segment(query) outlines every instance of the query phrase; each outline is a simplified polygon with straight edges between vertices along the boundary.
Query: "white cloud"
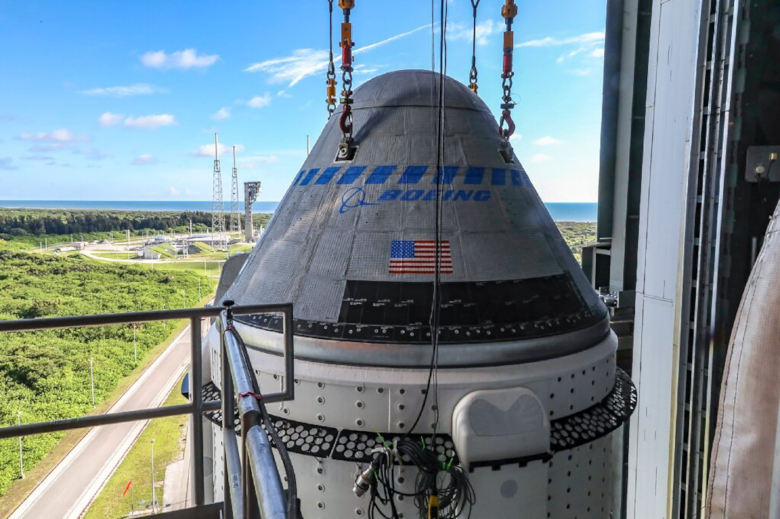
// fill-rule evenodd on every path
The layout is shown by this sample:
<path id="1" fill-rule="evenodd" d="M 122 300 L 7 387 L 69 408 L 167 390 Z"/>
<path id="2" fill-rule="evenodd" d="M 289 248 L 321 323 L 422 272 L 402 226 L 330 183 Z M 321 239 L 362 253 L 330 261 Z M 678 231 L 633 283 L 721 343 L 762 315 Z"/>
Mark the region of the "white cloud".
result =
<path id="1" fill-rule="evenodd" d="M 171 195 L 177 196 L 181 193 L 173 186 L 169 186 L 168 189 L 168 190 Z"/>
<path id="2" fill-rule="evenodd" d="M 359 65 L 354 66 L 353 74 L 357 75 L 366 74 L 371 74 L 376 72 L 381 68 L 378 66 L 374 66 L 370 67 L 363 64 L 359 64 Z"/>
<path id="3" fill-rule="evenodd" d="M 98 120 L 99 124 L 104 127 L 111 127 L 119 125 L 122 121 L 123 115 L 119 114 L 115 114 L 110 112 L 104 112 Z"/>
<path id="4" fill-rule="evenodd" d="M 516 133 L 511 136 L 510 137 L 510 142 L 516 142 L 522 139 L 524 137 L 520 134 L 518 134 Z"/>
<path id="5" fill-rule="evenodd" d="M 591 57 L 598 58 L 603 58 L 604 56 L 604 48 L 596 48 L 590 55 Z"/>
<path id="6" fill-rule="evenodd" d="M 535 154 L 530 158 L 530 162 L 535 163 L 547 162 L 553 159 L 551 158 L 553 157 L 543 154 Z"/>
<path id="7" fill-rule="evenodd" d="M 62 128 L 49 132 L 41 132 L 33 134 L 23 133 L 18 136 L 18 139 L 26 141 L 58 142 L 62 143 L 80 141 L 86 141 L 90 140 L 89 136 L 81 135 L 83 136 L 76 135 L 66 128 Z"/>
<path id="8" fill-rule="evenodd" d="M 305 78 L 323 72 L 327 69 L 329 54 L 327 50 L 313 49 L 296 49 L 291 55 L 272 59 L 252 64 L 244 70 L 248 72 L 264 72 L 270 75 L 269 83 L 287 83 L 290 88 Z M 353 55 L 357 55 L 377 48 L 425 29 L 431 26 L 427 24 L 406 32 L 399 34 L 369 45 L 355 48 Z"/>
<path id="9" fill-rule="evenodd" d="M 156 115 L 151 115 L 136 117 L 131 116 L 125 119 L 124 124 L 126 126 L 141 129 L 156 129 L 160 127 L 177 124 L 174 116 L 170 114 L 158 114 Z"/>
<path id="10" fill-rule="evenodd" d="M 261 96 L 255 96 L 245 103 L 252 108 L 261 108 L 267 106 L 271 101 L 271 94 L 267 92 Z"/>
<path id="11" fill-rule="evenodd" d="M 218 110 L 218 111 L 214 113 L 211 117 L 213 120 L 222 120 L 227 119 L 231 117 L 231 111 L 230 107 L 223 107 Z"/>
<path id="12" fill-rule="evenodd" d="M 95 88 L 79 91 L 81 95 L 96 96 L 121 97 L 128 97 L 142 95 L 148 95 L 167 92 L 167 90 L 154 86 L 142 83 L 133 84 L 133 85 L 109 87 Z"/>
<path id="13" fill-rule="evenodd" d="M 565 38 L 560 38 L 547 37 L 539 39 L 527 41 L 516 45 L 517 48 L 522 47 L 543 47 L 558 46 L 574 44 L 580 45 L 601 44 L 604 42 L 605 36 L 605 32 L 592 32 L 577 36 Z"/>
<path id="14" fill-rule="evenodd" d="M 593 70 L 589 69 L 573 69 L 569 71 L 569 72 L 574 75 L 579 76 L 586 76 L 591 74 Z"/>
<path id="15" fill-rule="evenodd" d="M 132 165 L 139 166 L 152 165 L 157 163 L 157 158 L 150 154 L 142 154 L 134 159 L 131 163 Z"/>
<path id="16" fill-rule="evenodd" d="M 190 152 L 190 155 L 200 157 L 208 157 L 213 158 L 215 149 L 213 143 L 205 144 L 201 146 L 197 149 Z M 232 146 L 227 146 L 221 143 L 218 144 L 219 157 L 227 153 L 232 153 Z M 236 151 L 237 153 L 242 151 L 246 148 L 243 145 L 239 144 L 236 147 Z"/>
<path id="17" fill-rule="evenodd" d="M 5 170 L 9 171 L 11 170 L 15 170 L 16 168 L 13 164 L 13 159 L 10 157 L 0 157 L 0 170 Z"/>
<path id="18" fill-rule="evenodd" d="M 550 136 L 545 136 L 541 138 L 534 141 L 533 143 L 538 146 L 544 146 L 557 145 L 563 142 Z"/>
<path id="19" fill-rule="evenodd" d="M 291 56 L 276 58 L 253 64 L 246 68 L 245 72 L 265 72 L 270 74 L 269 83 L 289 83 L 290 87 L 295 85 L 307 76 L 314 75 L 327 69 L 329 52 L 325 50 L 303 49 L 298 49 L 293 51 Z"/>
<path id="20" fill-rule="evenodd" d="M 189 188 L 186 188 L 184 192 L 185 192 L 185 195 L 192 196 L 201 194 L 197 191 L 193 190 Z"/>
<path id="21" fill-rule="evenodd" d="M 203 54 L 198 55 L 196 49 L 186 49 L 182 51 L 176 51 L 169 54 L 162 50 L 154 52 L 151 51 L 144 54 L 141 58 L 141 62 L 147 67 L 159 69 L 179 69 L 202 68 L 211 66 L 219 59 L 219 55 L 215 54 L 211 55 Z"/>
<path id="22" fill-rule="evenodd" d="M 54 157 L 40 154 L 32 154 L 34 155 L 22 157 L 23 160 L 36 161 L 54 161 Z"/>
<path id="23" fill-rule="evenodd" d="M 476 30 L 476 41 L 477 45 L 483 46 L 488 43 L 488 37 L 495 33 L 499 32 L 503 29 L 500 23 L 491 20 L 487 20 L 477 23 Z M 455 41 L 460 40 L 471 41 L 473 36 L 473 25 L 461 23 L 450 23 L 447 28 L 447 37 L 448 41 Z"/>

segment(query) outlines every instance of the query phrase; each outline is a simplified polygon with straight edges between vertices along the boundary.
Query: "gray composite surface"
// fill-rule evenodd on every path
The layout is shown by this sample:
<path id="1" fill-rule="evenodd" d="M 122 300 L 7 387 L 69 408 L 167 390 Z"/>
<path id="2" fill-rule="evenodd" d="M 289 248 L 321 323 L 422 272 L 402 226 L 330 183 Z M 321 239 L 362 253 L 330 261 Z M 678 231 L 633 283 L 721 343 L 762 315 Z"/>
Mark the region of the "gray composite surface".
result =
<path id="1" fill-rule="evenodd" d="M 399 273 L 391 268 L 393 247 L 416 240 L 433 240 L 435 233 L 436 150 L 438 77 L 427 70 L 394 71 L 370 80 L 357 89 L 354 96 L 354 139 L 359 148 L 352 162 L 335 162 L 337 148 L 342 135 L 338 125 L 338 112 L 332 116 L 274 214 L 270 224 L 226 295 L 240 304 L 293 302 L 295 318 L 323 324 L 339 323 L 348 281 L 408 283 L 433 281 L 432 273 L 415 271 Z M 584 308 L 599 308 L 597 315 L 606 313 L 532 185 L 518 158 L 508 165 L 499 152 L 500 142 L 497 123 L 488 106 L 459 81 L 444 79 L 444 148 L 438 162 L 447 169 L 441 179 L 442 202 L 441 237 L 451 245 L 451 270 L 442 274 L 442 282 L 496 282 L 569 276 Z"/>
<path id="2" fill-rule="evenodd" d="M 79 453 L 26 511 L 22 517 L 33 519 L 42 518 L 61 518 L 75 504 L 79 501 L 81 495 L 97 475 L 133 429 L 135 422 L 99 427 L 97 433 L 85 448 Z M 111 411 L 127 411 L 150 407 L 178 367 L 188 361 L 190 353 L 190 335 L 187 327 L 187 332 L 182 335 L 180 339 L 172 344 L 170 352 L 159 362 L 150 367 L 150 375 L 141 383 L 134 384 L 129 390 L 133 394 L 121 406 L 117 406 Z"/>

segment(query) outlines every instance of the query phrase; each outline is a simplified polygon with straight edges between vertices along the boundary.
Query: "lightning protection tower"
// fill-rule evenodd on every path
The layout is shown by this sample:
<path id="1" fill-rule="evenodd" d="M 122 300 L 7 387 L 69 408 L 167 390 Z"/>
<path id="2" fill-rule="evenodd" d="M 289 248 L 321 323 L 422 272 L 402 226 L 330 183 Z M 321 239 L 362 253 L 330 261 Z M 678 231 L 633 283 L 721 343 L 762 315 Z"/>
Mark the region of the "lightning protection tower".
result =
<path id="1" fill-rule="evenodd" d="M 218 147 L 218 134 L 215 133 L 215 154 L 213 174 L 213 189 L 212 212 L 212 250 L 217 240 L 222 241 L 224 237 L 225 228 L 224 211 L 222 184 Z"/>
<path id="2" fill-rule="evenodd" d="M 230 220 L 230 233 L 241 233 L 241 216 L 239 206 L 239 192 L 238 177 L 236 163 L 236 147 L 233 145 L 233 157 L 232 180 L 231 197 Z"/>

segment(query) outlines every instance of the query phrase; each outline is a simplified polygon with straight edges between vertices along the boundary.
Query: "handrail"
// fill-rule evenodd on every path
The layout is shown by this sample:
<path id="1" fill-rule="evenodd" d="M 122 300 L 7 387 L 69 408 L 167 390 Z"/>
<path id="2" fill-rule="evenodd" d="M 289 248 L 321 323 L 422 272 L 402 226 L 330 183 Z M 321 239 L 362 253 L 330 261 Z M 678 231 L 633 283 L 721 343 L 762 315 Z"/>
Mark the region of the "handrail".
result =
<path id="1" fill-rule="evenodd" d="M 294 399 L 294 349 L 292 329 L 293 307 L 289 304 L 282 310 L 284 327 L 284 358 L 285 362 L 284 391 L 260 395 L 244 345 L 233 326 L 232 317 L 237 314 L 236 307 L 229 306 L 232 302 L 226 302 L 227 311 L 217 319 L 221 345 L 223 443 L 225 450 L 224 483 L 226 519 L 250 518 L 258 515 L 264 519 L 283 519 L 291 515 L 297 516 L 297 498 L 292 478 L 289 482 L 289 495 L 285 495 L 268 435 L 260 424 L 267 415 L 264 407 L 265 403 L 286 401 Z M 235 428 L 232 418 L 235 413 L 234 401 L 237 405 L 241 429 L 241 451 L 244 456 L 239 456 Z M 267 428 L 274 428 L 273 424 L 265 420 Z"/>
<path id="2" fill-rule="evenodd" d="M 205 506 L 203 442 L 203 414 L 222 409 L 225 457 L 225 497 L 223 505 L 223 517 L 235 519 L 255 517 L 259 511 L 263 518 L 283 518 L 287 516 L 286 499 L 266 433 L 260 426 L 261 408 L 256 397 L 249 395 L 254 393 L 251 372 L 240 344 L 231 333 L 226 333 L 225 314 L 238 315 L 281 313 L 284 319 L 285 363 L 285 390 L 262 397 L 264 402 L 279 402 L 294 399 L 294 367 L 292 326 L 293 306 L 288 304 L 233 306 L 228 310 L 222 307 L 213 307 L 13 320 L 0 320 L 0 333 L 7 333 L 184 319 L 189 319 L 191 329 L 190 404 L 109 413 L 5 427 L 0 427 L 0 439 L 186 414 L 192 415 L 192 451 L 193 491 L 196 508 Z M 220 348 L 223 360 L 222 387 L 223 401 L 202 402 L 202 351 L 201 320 L 216 316 L 220 334 Z M 231 418 L 234 414 L 235 396 L 234 385 L 242 396 L 238 401 L 242 427 L 244 460 L 243 465 L 239 455 L 238 445 Z"/>

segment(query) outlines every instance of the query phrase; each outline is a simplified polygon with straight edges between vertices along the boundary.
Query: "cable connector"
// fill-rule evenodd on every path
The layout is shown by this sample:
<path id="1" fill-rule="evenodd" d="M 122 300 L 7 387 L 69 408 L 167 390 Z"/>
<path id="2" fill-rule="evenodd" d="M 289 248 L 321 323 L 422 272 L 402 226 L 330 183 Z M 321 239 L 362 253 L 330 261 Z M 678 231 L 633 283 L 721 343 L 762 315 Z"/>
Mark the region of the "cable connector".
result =
<path id="1" fill-rule="evenodd" d="M 438 495 L 433 494 L 428 497 L 428 519 L 439 519 L 439 504 Z"/>
<path id="2" fill-rule="evenodd" d="M 360 473 L 356 479 L 353 489 L 353 491 L 357 497 L 360 497 L 368 491 L 374 483 L 376 479 L 376 471 L 379 465 L 379 457 L 377 455 L 367 469 Z"/>

